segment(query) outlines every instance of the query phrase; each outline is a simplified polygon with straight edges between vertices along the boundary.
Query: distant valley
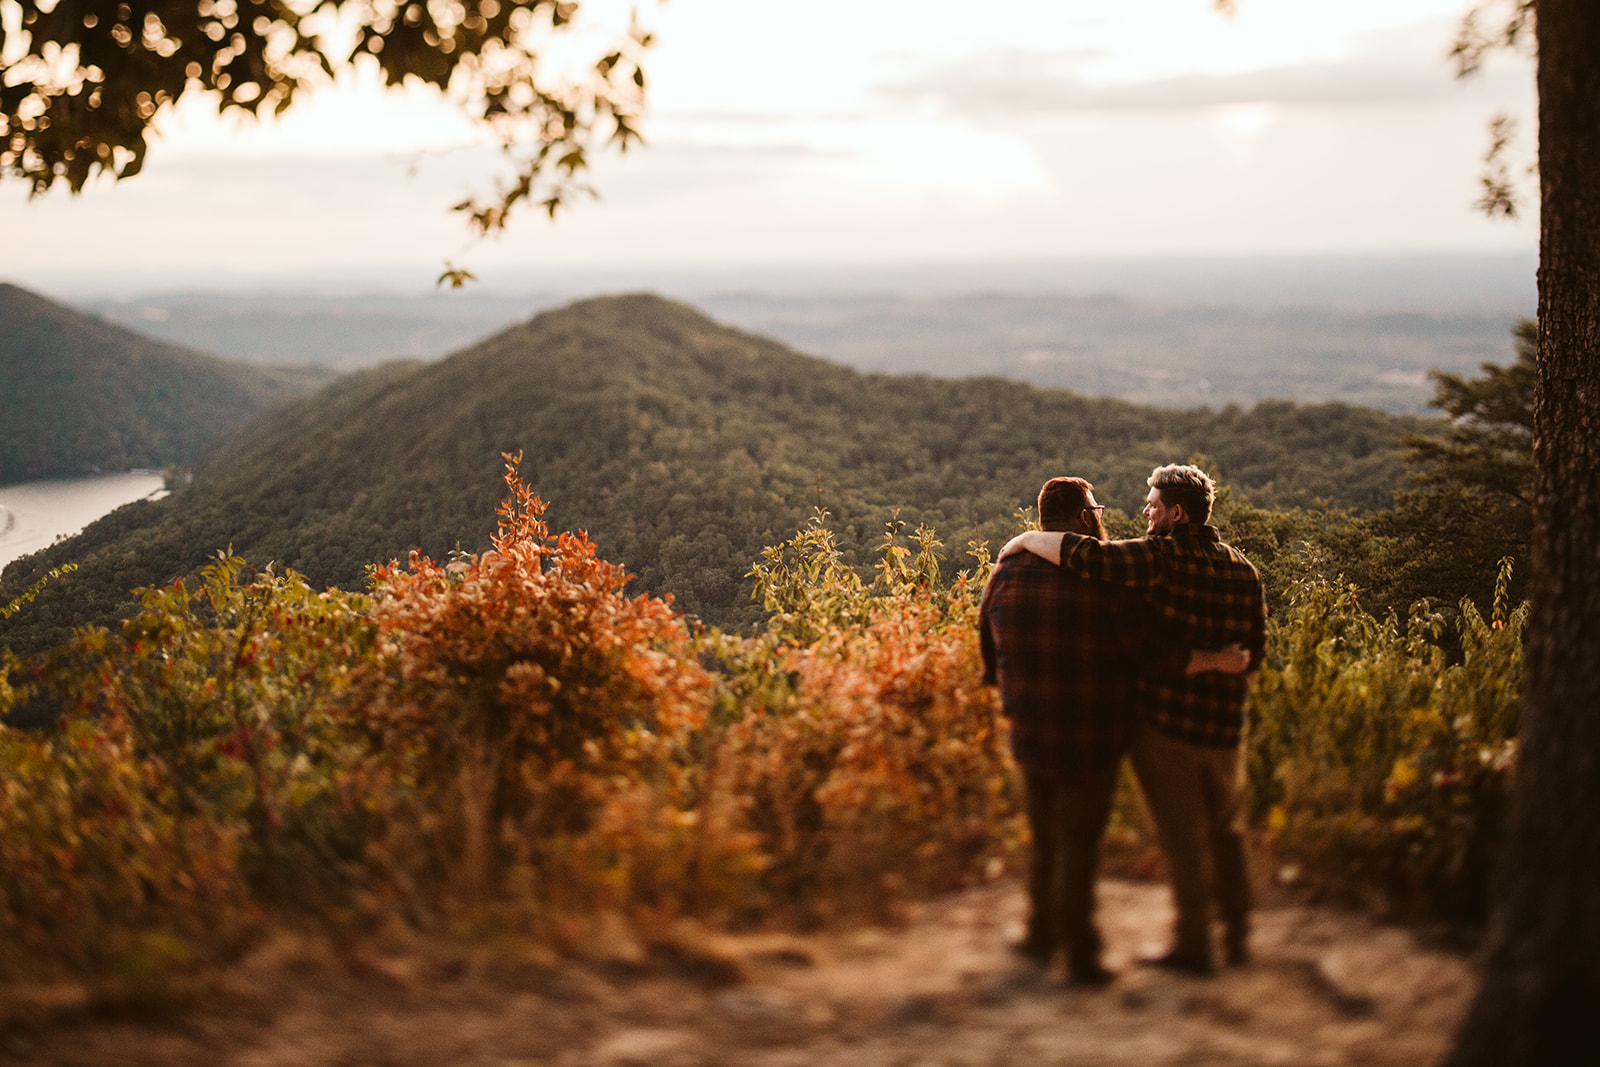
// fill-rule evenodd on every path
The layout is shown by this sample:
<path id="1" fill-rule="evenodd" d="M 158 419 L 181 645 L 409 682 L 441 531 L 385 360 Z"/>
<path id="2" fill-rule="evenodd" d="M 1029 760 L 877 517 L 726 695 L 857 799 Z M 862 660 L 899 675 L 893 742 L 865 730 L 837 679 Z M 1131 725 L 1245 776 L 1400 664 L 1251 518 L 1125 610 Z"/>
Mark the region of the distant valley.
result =
<path id="1" fill-rule="evenodd" d="M 1312 308 L 1162 307 L 1111 297 L 1078 299 L 1002 294 L 973 294 L 942 299 L 720 297 L 700 302 L 712 314 L 862 370 L 956 377 L 988 375 L 1158 407 L 1246 406 L 1270 399 L 1358 404 L 1398 413 L 1427 411 L 1433 396 L 1430 369 L 1472 374 L 1483 362 L 1507 360 L 1514 315 L 1465 313 L 1445 315 Z"/>
<path id="2" fill-rule="evenodd" d="M 953 377 L 992 376 L 1162 407 L 1249 405 L 1264 399 L 1347 402 L 1399 413 L 1427 411 L 1433 394 L 1427 371 L 1435 368 L 1471 375 L 1483 362 L 1509 359 L 1511 325 L 1533 311 L 1532 267 L 1513 257 L 1438 257 L 1407 260 L 1303 260 L 1156 265 L 1116 264 L 977 270 L 959 275 L 885 271 L 618 276 L 610 288 L 648 288 L 678 296 L 721 322 L 775 338 L 796 349 L 864 371 Z M 498 278 L 460 292 L 160 292 L 77 300 L 79 309 L 154 337 L 253 363 L 312 364 L 347 371 L 399 358 L 438 359 L 568 299 L 585 278 Z"/>

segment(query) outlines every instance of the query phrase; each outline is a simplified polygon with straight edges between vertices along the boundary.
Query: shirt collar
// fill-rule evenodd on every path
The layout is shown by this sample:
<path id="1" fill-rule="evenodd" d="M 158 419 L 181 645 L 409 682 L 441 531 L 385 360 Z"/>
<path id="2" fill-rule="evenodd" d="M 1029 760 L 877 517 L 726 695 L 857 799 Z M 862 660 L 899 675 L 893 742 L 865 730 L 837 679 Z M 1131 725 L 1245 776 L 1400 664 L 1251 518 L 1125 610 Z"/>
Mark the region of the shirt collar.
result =
<path id="1" fill-rule="evenodd" d="M 1166 536 L 1176 540 L 1191 540 L 1215 543 L 1220 543 L 1220 536 L 1217 528 L 1209 524 L 1182 523 L 1173 526 Z"/>

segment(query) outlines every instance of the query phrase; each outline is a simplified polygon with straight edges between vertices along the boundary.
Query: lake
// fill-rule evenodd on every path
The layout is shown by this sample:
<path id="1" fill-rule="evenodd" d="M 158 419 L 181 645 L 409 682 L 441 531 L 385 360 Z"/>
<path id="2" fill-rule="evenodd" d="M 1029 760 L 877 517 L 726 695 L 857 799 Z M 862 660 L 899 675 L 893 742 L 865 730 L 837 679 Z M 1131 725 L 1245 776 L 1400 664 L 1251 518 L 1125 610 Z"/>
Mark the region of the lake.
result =
<path id="1" fill-rule="evenodd" d="M 147 470 L 70 479 L 33 482 L 0 487 L 0 570 L 13 560 L 47 547 L 57 539 L 78 533 L 89 523 L 125 504 L 164 493 L 164 482 L 161 473 Z"/>

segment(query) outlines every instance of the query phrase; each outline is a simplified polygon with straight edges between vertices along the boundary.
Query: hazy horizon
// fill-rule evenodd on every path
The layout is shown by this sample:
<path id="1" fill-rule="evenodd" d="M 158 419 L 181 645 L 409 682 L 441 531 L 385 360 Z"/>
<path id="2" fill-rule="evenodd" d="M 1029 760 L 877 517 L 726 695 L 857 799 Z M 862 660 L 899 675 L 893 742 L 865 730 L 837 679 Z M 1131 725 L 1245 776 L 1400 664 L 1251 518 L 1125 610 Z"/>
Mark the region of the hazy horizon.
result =
<path id="1" fill-rule="evenodd" d="M 776 339 L 802 352 L 870 373 L 993 376 L 1166 408 L 1255 404 L 1263 400 L 1340 401 L 1400 413 L 1425 413 L 1433 400 L 1432 369 L 1472 376 L 1485 363 L 1513 360 L 1510 327 L 1535 312 L 1534 258 L 1514 255 L 1181 258 L 721 269 L 505 272 L 460 291 L 419 286 L 404 273 L 326 272 L 318 285 L 308 276 L 259 277 L 229 290 L 146 274 L 139 290 L 121 278 L 44 293 L 72 307 L 150 337 L 258 366 L 314 364 L 345 372 L 400 358 L 440 359 L 543 312 L 584 297 L 647 290 L 690 304 L 720 323 Z"/>
<path id="2" fill-rule="evenodd" d="M 479 274 L 712 271 L 1090 259 L 1328 255 L 1534 254 L 1538 210 L 1506 223 L 1473 211 L 1490 116 L 1503 112 L 1523 119 L 1513 165 L 1532 158 L 1533 66 L 1527 55 L 1495 54 L 1476 78 L 1457 80 L 1447 56 L 1466 0 L 1309 0 L 1241 3 L 1232 17 L 1218 15 L 1211 0 L 1151 0 L 1134 6 L 1065 0 L 997 0 L 980 11 L 951 0 L 827 0 L 801 5 L 725 0 L 644 3 L 640 18 L 655 34 L 642 148 L 595 157 L 591 180 L 602 199 L 577 203 L 552 224 L 530 209 L 499 239 L 476 243 L 450 205 L 493 184 L 499 156 L 447 101 L 411 87 L 384 94 L 368 70 L 298 96 L 291 112 L 256 124 L 219 119 L 200 95 L 161 110 L 142 174 L 126 183 L 93 182 L 76 198 L 58 189 L 30 201 L 24 182 L 0 185 L 0 230 L 8 234 L 7 269 L 50 290 L 77 276 L 181 277 L 231 287 L 262 276 L 396 270 L 424 287 L 450 259 Z M 606 42 L 627 23 L 630 1 L 586 0 L 581 9 L 589 43 Z"/>
<path id="3" fill-rule="evenodd" d="M 0 278 L 65 303 L 132 302 L 199 295 L 338 299 L 430 296 L 440 305 L 531 295 L 560 300 L 644 290 L 686 300 L 756 293 L 772 296 L 890 296 L 912 298 L 991 292 L 1088 298 L 1115 297 L 1144 302 L 1244 307 L 1335 307 L 1436 312 L 1492 309 L 1532 315 L 1536 299 L 1536 252 L 1418 252 L 1188 256 L 1062 257 L 1025 259 L 702 265 L 625 264 L 555 268 L 492 268 L 461 290 L 438 287 L 432 274 L 410 268 L 332 269 L 311 267 L 295 271 L 37 271 Z"/>

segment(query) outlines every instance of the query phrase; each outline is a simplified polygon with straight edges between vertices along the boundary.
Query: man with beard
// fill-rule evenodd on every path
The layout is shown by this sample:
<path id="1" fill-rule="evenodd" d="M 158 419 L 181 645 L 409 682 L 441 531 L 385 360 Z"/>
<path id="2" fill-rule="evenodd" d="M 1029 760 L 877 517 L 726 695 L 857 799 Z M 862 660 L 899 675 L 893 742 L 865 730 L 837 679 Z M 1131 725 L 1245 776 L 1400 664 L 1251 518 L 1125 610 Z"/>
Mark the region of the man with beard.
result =
<path id="1" fill-rule="evenodd" d="M 1185 973 L 1208 974 L 1212 971 L 1210 900 L 1202 836 L 1208 841 L 1216 897 L 1225 929 L 1226 959 L 1235 966 L 1248 961 L 1250 891 L 1245 862 L 1241 804 L 1244 776 L 1245 697 L 1264 653 L 1266 612 L 1263 585 L 1254 567 L 1209 524 L 1214 496 L 1213 480 L 1193 466 L 1169 465 L 1151 472 L 1146 506 L 1147 536 L 1143 539 L 1107 542 L 1081 531 L 1031 531 L 1014 538 L 1000 554 L 1003 561 L 1024 550 L 1079 576 L 1143 593 L 1165 638 L 1180 647 L 1215 650 L 1237 641 L 1249 651 L 1249 676 L 1210 674 L 1185 677 L 1158 670 L 1141 669 L 1134 697 L 1140 718 L 1131 749 L 1133 767 L 1157 825 L 1169 869 L 1177 915 L 1173 947 L 1146 962 Z"/>
<path id="2" fill-rule="evenodd" d="M 998 562 L 984 589 L 979 626 L 986 682 L 1000 686 L 1003 709 L 1010 722 L 1012 750 L 1024 776 L 1033 842 L 1029 879 L 1030 913 L 1026 935 L 1015 950 L 1039 966 L 1048 965 L 1057 949 L 1065 950 L 1069 982 L 1082 986 L 1102 986 L 1114 976 L 1101 963 L 1101 940 L 1094 922 L 1094 892 L 1099 846 L 1109 815 L 1121 761 L 1135 729 L 1132 701 L 1138 671 L 1169 672 L 1181 679 L 1186 671 L 1242 670 L 1249 659 L 1241 649 L 1189 654 L 1184 646 L 1161 644 L 1149 611 L 1137 592 L 1083 578 L 1025 552 Z M 1103 541 L 1104 530 L 1090 484 L 1080 478 L 1055 478 L 1045 484 L 1038 497 L 1038 515 L 1043 530 Z"/>

